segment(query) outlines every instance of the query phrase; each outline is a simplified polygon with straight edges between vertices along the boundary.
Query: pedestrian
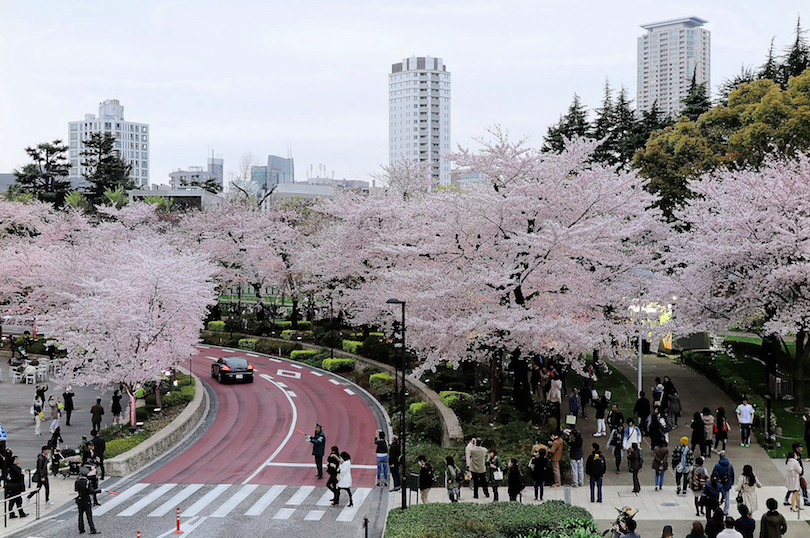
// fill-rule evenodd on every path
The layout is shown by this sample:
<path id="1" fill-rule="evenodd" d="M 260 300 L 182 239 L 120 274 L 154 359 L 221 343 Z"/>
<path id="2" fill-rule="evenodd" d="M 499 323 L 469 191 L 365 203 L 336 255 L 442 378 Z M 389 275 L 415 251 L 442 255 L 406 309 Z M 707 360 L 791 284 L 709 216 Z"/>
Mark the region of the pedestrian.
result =
<path id="1" fill-rule="evenodd" d="M 673 428 L 678 428 L 680 424 L 678 424 L 682 411 L 681 401 L 677 392 L 674 392 L 668 396 L 667 403 L 668 401 L 667 409 L 668 413 L 669 423 Z"/>
<path id="2" fill-rule="evenodd" d="M 40 489 L 45 488 L 45 503 L 49 505 L 55 504 L 50 500 L 49 495 L 50 492 L 47 467 L 48 463 L 48 457 L 50 453 L 50 449 L 47 445 L 41 446 L 41 452 L 37 457 L 36 466 L 36 470 L 31 479 L 32 486 L 35 482 L 37 485 L 37 489 L 29 493 L 27 497 L 30 500 Z"/>
<path id="3" fill-rule="evenodd" d="M 796 461 L 797 461 L 801 469 L 799 482 L 805 506 L 810 506 L 810 499 L 808 499 L 807 483 L 803 476 L 804 471 L 802 454 L 803 450 L 802 444 L 799 442 L 794 442 L 792 445 L 792 451 L 797 453 Z M 784 505 L 789 505 L 789 498 L 790 494 L 788 493 L 785 498 Z"/>
<path id="4" fill-rule="evenodd" d="M 74 404 L 73 397 L 74 399 L 74 393 L 71 386 L 68 386 L 63 393 L 62 397 L 64 404 L 64 409 L 66 421 L 65 424 L 67 426 L 71 426 L 70 421 L 72 413 L 75 409 Z"/>
<path id="5" fill-rule="evenodd" d="M 433 484 L 433 471 L 432 466 L 428 463 L 425 455 L 420 455 L 418 458 L 418 462 L 420 466 L 419 481 L 419 489 L 422 504 L 429 504 L 429 491 Z"/>
<path id="6" fill-rule="evenodd" d="M 665 420 L 663 426 L 659 410 L 660 408 L 657 407 L 653 409 L 648 429 L 650 438 L 650 445 L 654 447 L 659 445 L 667 439 L 666 430 L 666 425 Z"/>
<path id="7" fill-rule="evenodd" d="M 638 443 L 633 443 L 627 456 L 628 466 L 632 474 L 633 480 L 633 493 L 640 493 L 640 485 L 638 475 L 643 466 L 643 457 L 641 449 L 639 447 Z"/>
<path id="8" fill-rule="evenodd" d="M 106 442 L 104 438 L 97 432 L 92 441 L 94 445 L 96 455 L 98 459 L 98 470 L 100 473 L 100 480 L 104 480 L 106 475 L 105 466 L 105 460 Z"/>
<path id="9" fill-rule="evenodd" d="M 493 502 L 499 502 L 499 495 L 498 488 L 503 482 L 503 469 L 501 460 L 495 448 L 490 448 L 487 460 L 486 459 L 487 481 L 491 487 L 493 492 Z"/>
<path id="10" fill-rule="evenodd" d="M 525 480 L 518 467 L 518 462 L 516 458 L 510 458 L 507 483 L 507 489 L 510 502 L 515 502 L 525 486 Z"/>
<path id="11" fill-rule="evenodd" d="M 710 458 L 713 439 L 714 431 L 715 419 L 708 407 L 704 407 L 701 416 L 701 420 L 704 426 L 705 444 L 703 452 L 704 459 Z"/>
<path id="12" fill-rule="evenodd" d="M 604 436 L 607 434 L 605 420 L 607 405 L 607 400 L 604 394 L 594 401 L 595 415 L 597 422 L 597 430 L 594 435 L 595 437 Z"/>
<path id="13" fill-rule="evenodd" d="M 651 395 L 652 399 L 653 407 L 660 407 L 662 404 L 664 393 L 664 387 L 662 381 L 660 377 L 655 377 L 655 382 L 651 390 Z"/>
<path id="14" fill-rule="evenodd" d="M 36 391 L 36 396 L 42 403 L 46 402 L 45 394 L 49 389 L 48 383 L 44 383 L 46 384 L 36 385 L 35 393 Z"/>
<path id="15" fill-rule="evenodd" d="M 744 504 L 738 504 L 738 510 L 740 514 L 740 518 L 736 520 L 734 528 L 745 538 L 754 538 L 754 535 L 756 527 L 756 522 L 751 515 L 752 511 Z"/>
<path id="16" fill-rule="evenodd" d="M 738 505 L 740 504 L 739 499 L 746 506 L 752 515 L 758 508 L 757 494 L 756 489 L 763 486 L 753 472 L 752 465 L 745 464 L 742 473 L 738 479 L 735 488 L 737 492 Z"/>
<path id="17" fill-rule="evenodd" d="M 725 451 L 728 437 L 729 425 L 725 416 L 725 409 L 721 405 L 716 412 L 716 419 L 713 430 L 715 436 L 714 447 L 714 452 L 718 453 L 718 448 L 722 443 L 722 447 L 720 450 Z"/>
<path id="18" fill-rule="evenodd" d="M 400 469 L 401 450 L 400 447 L 398 435 L 393 435 L 389 447 L 389 459 L 390 469 L 394 487 L 390 490 L 393 492 L 399 491 L 401 486 Z"/>
<path id="19" fill-rule="evenodd" d="M 584 460 L 583 445 L 583 440 L 581 434 L 574 426 L 569 431 L 568 436 L 570 464 L 572 471 L 572 487 L 584 486 L 584 472 L 583 464 Z"/>
<path id="20" fill-rule="evenodd" d="M 640 445 L 642 437 L 640 430 L 634 423 L 634 418 L 628 418 L 626 427 L 623 432 L 622 449 L 623 447 L 623 456 L 631 447 L 632 443 L 636 443 Z"/>
<path id="21" fill-rule="evenodd" d="M 594 442 L 592 445 L 592 452 L 586 463 L 585 470 L 589 477 L 590 493 L 590 501 L 594 503 L 594 493 L 596 488 L 597 498 L 596 502 L 602 503 L 602 488 L 603 478 L 607 468 L 605 457 L 600 453 L 600 445 Z"/>
<path id="22" fill-rule="evenodd" d="M 786 486 L 788 494 L 790 498 L 791 511 L 795 512 L 800 509 L 799 502 L 799 494 L 801 474 L 801 466 L 797 460 L 799 456 L 797 452 L 794 451 L 790 453 L 786 463 Z"/>
<path id="23" fill-rule="evenodd" d="M 702 501 L 702 494 L 708 479 L 708 472 L 703 465 L 704 461 L 702 457 L 698 456 L 687 474 L 687 479 L 690 489 L 693 493 L 696 516 L 704 515 L 704 507 Z"/>
<path id="24" fill-rule="evenodd" d="M 744 396 L 741 403 L 736 409 L 736 413 L 741 432 L 741 446 L 746 447 L 750 446 L 751 429 L 752 427 L 754 416 L 754 408 L 748 403 L 748 399 Z"/>
<path id="25" fill-rule="evenodd" d="M 760 538 L 779 538 L 787 532 L 787 525 L 784 516 L 777 511 L 778 503 L 773 497 L 766 500 L 767 513 L 763 515 L 760 521 Z"/>
<path id="26" fill-rule="evenodd" d="M 804 422 L 804 441 L 805 445 L 810 447 L 810 421 L 806 415 L 801 415 Z M 808 458 L 804 461 L 810 461 L 810 458 Z"/>
<path id="27" fill-rule="evenodd" d="M 101 398 L 96 398 L 96 404 L 92 406 L 90 411 L 91 415 L 92 429 L 94 432 L 98 432 L 101 428 L 102 416 L 106 413 L 101 403 Z"/>
<path id="28" fill-rule="evenodd" d="M 654 447 L 653 452 L 653 468 L 655 471 L 655 490 L 657 491 L 663 489 L 664 476 L 668 468 L 669 460 L 669 452 L 666 441 L 662 441 L 660 445 Z"/>
<path id="29" fill-rule="evenodd" d="M 51 435 L 59 425 L 59 417 L 60 413 L 56 399 L 53 395 L 49 397 L 48 403 L 50 415 L 51 422 L 49 430 Z"/>
<path id="30" fill-rule="evenodd" d="M 705 510 L 707 522 L 712 520 L 716 512 L 719 516 L 723 515 L 719 504 L 723 493 L 722 485 L 719 481 L 719 477 L 716 473 L 712 473 L 711 477 L 704 487 L 701 501 Z M 707 534 L 710 534 L 707 528 Z"/>
<path id="31" fill-rule="evenodd" d="M 332 505 L 338 505 L 339 495 L 337 486 L 338 482 L 340 465 L 342 461 L 339 454 L 339 450 L 337 446 L 332 446 L 327 461 L 326 470 L 328 477 L 326 485 L 327 489 L 333 492 L 333 497 L 331 501 Z"/>
<path id="32" fill-rule="evenodd" d="M 735 482 L 735 473 L 734 468 L 727 459 L 725 451 L 720 451 L 719 454 L 720 459 L 714 468 L 712 474 L 717 474 L 721 483 L 724 500 L 724 515 L 728 515 L 730 499 L 730 492 Z"/>
<path id="33" fill-rule="evenodd" d="M 624 417 L 619 408 L 618 403 L 613 403 L 611 410 L 608 414 L 607 419 L 607 423 L 608 429 L 612 430 L 617 428 L 621 429 L 624 424 Z"/>
<path id="34" fill-rule="evenodd" d="M 545 475 L 548 462 L 545 448 L 537 448 L 533 450 L 532 457 L 528 465 L 534 488 L 534 501 L 543 500 Z"/>
<path id="35" fill-rule="evenodd" d="M 459 501 L 460 493 L 460 486 L 463 476 L 462 471 L 455 464 L 453 456 L 448 455 L 445 459 L 446 464 L 445 477 L 445 484 L 451 504 Z"/>
<path id="36" fill-rule="evenodd" d="M 641 431 L 645 436 L 648 435 L 648 427 L 650 420 L 651 408 L 649 399 L 645 396 L 645 391 L 639 391 L 639 396 L 633 408 L 633 413 L 638 419 L 638 425 Z"/>
<path id="37" fill-rule="evenodd" d="M 662 530 L 662 533 L 661 538 L 673 538 L 673 533 L 672 526 L 670 525 L 665 525 Z"/>
<path id="38" fill-rule="evenodd" d="M 551 487 L 553 488 L 560 487 L 561 485 L 560 462 L 562 458 L 563 446 L 563 441 L 561 437 L 555 434 L 552 434 L 552 441 L 551 446 L 548 451 L 553 471 L 554 483 Z"/>
<path id="39" fill-rule="evenodd" d="M 717 538 L 743 538 L 741 533 L 735 529 L 736 522 L 733 517 L 726 517 L 724 521 L 724 529 L 717 534 Z"/>
<path id="40" fill-rule="evenodd" d="M 63 443 L 63 440 L 61 436 L 61 427 L 57 427 L 52 433 L 51 437 L 47 443 L 52 453 L 59 448 L 61 443 Z"/>
<path id="41" fill-rule="evenodd" d="M 121 403 L 122 397 L 120 391 L 116 389 L 113 394 L 111 400 L 110 408 L 113 419 L 112 423 L 116 425 L 120 423 L 122 412 L 122 408 Z"/>
<path id="42" fill-rule="evenodd" d="M 336 502 L 335 501 L 336 506 L 339 502 L 340 491 L 345 489 L 349 496 L 349 502 L 348 506 L 353 506 L 353 502 L 351 488 L 352 484 L 351 467 L 351 456 L 345 451 L 340 453 L 341 462 L 339 468 L 339 477 L 337 485 Z"/>
<path id="43" fill-rule="evenodd" d="M 91 496 L 101 491 L 93 487 L 88 477 L 90 470 L 87 466 L 82 466 L 80 470 L 80 475 L 74 483 L 74 490 L 77 494 L 76 503 L 78 507 L 78 526 L 80 534 L 85 532 L 84 520 L 86 516 L 88 526 L 90 529 L 90 534 L 99 534 L 95 527 L 92 515 L 92 509 Z"/>
<path id="44" fill-rule="evenodd" d="M 623 518 L 618 525 L 614 526 L 612 533 L 612 538 L 641 538 L 641 536 L 636 532 L 637 524 L 633 518 Z"/>
<path id="45" fill-rule="evenodd" d="M 479 486 L 482 490 L 485 497 L 489 499 L 489 492 L 486 479 L 486 464 L 487 452 L 486 448 L 482 446 L 482 442 L 481 438 L 475 438 L 475 445 L 470 452 L 470 470 L 472 475 L 473 485 L 473 498 L 478 500 L 478 494 Z"/>
<path id="46" fill-rule="evenodd" d="M 554 417 L 556 420 L 556 434 L 559 435 L 561 431 L 561 412 L 562 382 L 556 375 L 552 375 L 547 400 L 552 403 Z"/>
<path id="47" fill-rule="evenodd" d="M 662 382 L 663 388 L 663 401 L 662 406 L 668 409 L 670 404 L 671 399 L 673 395 L 677 394 L 677 390 L 674 384 L 671 380 L 669 376 L 665 375 Z"/>
<path id="48" fill-rule="evenodd" d="M 693 522 L 690 533 L 684 538 L 708 538 L 705 533 L 704 527 L 702 522 L 698 520 Z"/>
<path id="49" fill-rule="evenodd" d="M 704 457 L 705 441 L 705 428 L 703 424 L 701 414 L 695 411 L 691 425 L 692 434 L 691 439 L 691 448 L 696 457 L 697 455 L 696 449 L 700 451 L 700 456 Z"/>
<path id="50" fill-rule="evenodd" d="M 577 388 L 573 388 L 570 395 L 568 397 L 568 401 L 569 415 L 576 417 L 579 413 L 581 409 L 581 403 L 579 394 L 579 390 Z"/>
<path id="51" fill-rule="evenodd" d="M 465 448 L 465 452 L 466 464 L 469 471 L 471 463 L 471 453 L 472 449 L 476 446 L 476 437 L 472 436 L 469 441 Z"/>
<path id="52" fill-rule="evenodd" d="M 623 428 L 620 426 L 612 429 L 607 445 L 611 450 L 614 456 L 615 462 L 615 470 L 616 474 L 620 474 L 620 468 L 622 459 L 623 447 Z"/>
<path id="53" fill-rule="evenodd" d="M 42 436 L 41 429 L 41 423 L 44 418 L 43 407 L 43 401 L 36 395 L 31 409 L 33 413 L 35 421 L 35 436 Z"/>
<path id="54" fill-rule="evenodd" d="M 5 498 L 10 500 L 8 504 L 8 513 L 10 518 L 23 518 L 29 515 L 22 509 L 22 495 L 25 490 L 25 479 L 24 474 L 19 465 L 19 457 L 14 456 L 7 470 L 7 477 L 5 483 Z M 18 513 L 13 513 L 16 505 Z"/>
<path id="55" fill-rule="evenodd" d="M 583 380 L 583 384 L 579 391 L 582 417 L 587 419 L 587 412 L 586 412 L 588 405 L 591 401 L 592 397 L 592 394 L 590 386 L 592 383 L 589 383 L 590 379 L 586 376 Z"/>
<path id="56" fill-rule="evenodd" d="M 707 520 L 706 529 L 707 536 L 710 538 L 716 538 L 721 531 L 723 530 L 724 526 L 724 516 L 722 515 L 722 511 L 717 511 L 713 512 L 711 518 Z"/>
<path id="57" fill-rule="evenodd" d="M 312 455 L 314 456 L 316 471 L 317 471 L 316 478 L 321 480 L 323 477 L 323 458 L 325 450 L 325 435 L 320 424 L 316 422 L 314 433 L 312 436 L 305 436 L 310 443 L 312 443 Z"/>
<path id="58" fill-rule="evenodd" d="M 385 434 L 382 430 L 378 430 L 374 440 L 376 453 L 377 475 L 377 486 L 388 486 L 389 462 L 388 450 L 389 450 L 388 444 L 385 438 Z"/>
<path id="59" fill-rule="evenodd" d="M 687 474 L 693 463 L 694 459 L 694 455 L 688 445 L 689 439 L 683 435 L 680 440 L 680 444 L 675 447 L 672 452 L 672 466 L 676 474 L 676 483 L 677 489 L 676 494 L 682 494 L 686 495 L 688 487 L 687 484 Z"/>

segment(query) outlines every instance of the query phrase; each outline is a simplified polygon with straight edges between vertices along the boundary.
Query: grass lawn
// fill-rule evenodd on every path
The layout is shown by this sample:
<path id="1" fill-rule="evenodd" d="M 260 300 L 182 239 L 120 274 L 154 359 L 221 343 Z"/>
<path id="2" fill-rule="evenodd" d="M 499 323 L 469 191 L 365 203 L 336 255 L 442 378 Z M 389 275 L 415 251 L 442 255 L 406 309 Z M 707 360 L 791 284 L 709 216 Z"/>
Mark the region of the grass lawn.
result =
<path id="1" fill-rule="evenodd" d="M 606 374 L 600 372 L 596 385 L 596 389 L 601 396 L 606 391 L 611 391 L 611 398 L 610 403 L 619 403 L 619 408 L 625 416 L 629 416 L 628 414 L 633 408 L 637 399 L 637 391 L 634 383 L 630 381 L 627 377 L 610 364 L 606 363 L 610 373 Z M 582 383 L 582 379 L 576 372 L 569 372 L 566 378 L 566 386 L 569 390 L 574 387 L 580 387 Z M 564 413 L 567 409 L 567 395 L 562 405 Z"/>

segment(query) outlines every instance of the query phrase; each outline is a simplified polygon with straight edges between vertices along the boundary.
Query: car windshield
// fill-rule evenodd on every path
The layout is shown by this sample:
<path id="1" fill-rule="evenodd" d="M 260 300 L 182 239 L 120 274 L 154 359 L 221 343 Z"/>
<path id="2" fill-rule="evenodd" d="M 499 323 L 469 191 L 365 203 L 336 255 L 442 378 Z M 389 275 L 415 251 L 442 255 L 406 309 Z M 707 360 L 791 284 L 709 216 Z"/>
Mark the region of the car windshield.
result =
<path id="1" fill-rule="evenodd" d="M 248 364 L 247 360 L 242 358 L 231 358 L 225 361 L 227 365 L 231 367 L 242 368 L 247 368 Z"/>

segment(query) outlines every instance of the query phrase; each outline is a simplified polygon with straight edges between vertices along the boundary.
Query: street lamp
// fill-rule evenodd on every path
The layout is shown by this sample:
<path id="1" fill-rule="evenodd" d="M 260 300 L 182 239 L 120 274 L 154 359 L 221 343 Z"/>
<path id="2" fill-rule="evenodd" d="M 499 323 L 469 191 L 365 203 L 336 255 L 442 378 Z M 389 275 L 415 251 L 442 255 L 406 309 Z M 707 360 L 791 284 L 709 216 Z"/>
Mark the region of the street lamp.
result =
<path id="1" fill-rule="evenodd" d="M 400 429 L 401 457 L 403 462 L 403 466 L 401 474 L 401 507 L 403 510 L 407 508 L 406 481 L 408 477 L 406 473 L 407 469 L 406 458 L 406 440 L 405 435 L 406 431 L 405 416 L 406 391 L 405 368 L 405 311 L 406 301 L 398 299 L 392 298 L 386 301 L 387 304 L 398 304 L 402 306 L 401 315 L 401 362 L 402 380 L 400 390 Z"/>

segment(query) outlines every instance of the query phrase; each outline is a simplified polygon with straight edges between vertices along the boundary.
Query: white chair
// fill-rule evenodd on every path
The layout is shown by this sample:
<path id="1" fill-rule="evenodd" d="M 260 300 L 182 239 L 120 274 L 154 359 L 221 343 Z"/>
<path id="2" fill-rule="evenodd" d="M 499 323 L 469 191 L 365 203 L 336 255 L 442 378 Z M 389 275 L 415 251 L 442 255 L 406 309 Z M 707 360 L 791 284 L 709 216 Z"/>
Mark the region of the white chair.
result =
<path id="1" fill-rule="evenodd" d="M 36 384 L 37 380 L 36 379 L 36 375 L 38 375 L 34 373 L 32 374 L 27 374 L 23 377 L 25 377 L 25 383 L 28 384 Z"/>
<path id="2" fill-rule="evenodd" d="M 22 374 L 15 369 L 11 367 L 9 372 L 12 383 L 21 383 L 23 379 L 23 378 Z"/>
<path id="3" fill-rule="evenodd" d="M 37 367 L 36 380 L 37 381 L 46 381 L 48 378 L 48 366 L 46 365 L 41 364 Z"/>

